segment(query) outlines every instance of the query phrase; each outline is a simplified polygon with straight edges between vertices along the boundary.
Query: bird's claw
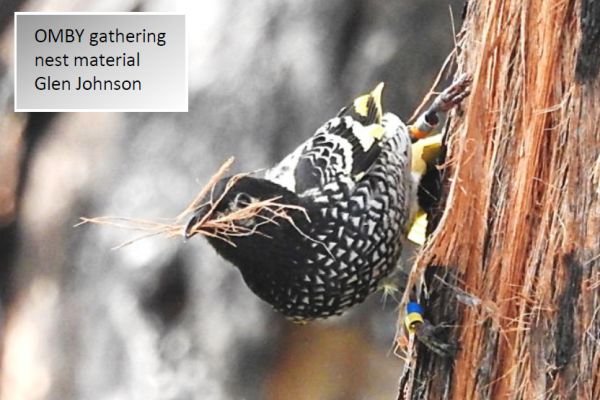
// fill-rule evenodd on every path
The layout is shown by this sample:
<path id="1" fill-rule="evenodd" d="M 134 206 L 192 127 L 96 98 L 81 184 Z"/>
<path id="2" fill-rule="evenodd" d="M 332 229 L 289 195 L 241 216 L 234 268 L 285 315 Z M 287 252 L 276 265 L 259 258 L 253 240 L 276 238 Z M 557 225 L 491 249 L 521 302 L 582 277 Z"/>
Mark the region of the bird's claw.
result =
<path id="1" fill-rule="evenodd" d="M 461 74 L 455 81 L 455 82 L 438 95 L 431 105 L 417 120 L 414 124 L 410 126 L 410 132 L 412 137 L 416 139 L 422 139 L 428 136 L 430 133 L 439 122 L 440 118 L 438 113 L 445 113 L 461 103 L 470 93 L 470 86 L 472 82 L 472 76 L 467 74 Z"/>
<path id="2" fill-rule="evenodd" d="M 442 325 L 432 325 L 428 320 L 423 320 L 423 323 L 416 324 L 415 329 L 415 337 L 429 349 L 438 355 L 444 358 L 453 358 L 459 349 L 459 347 L 457 343 L 445 341 L 440 338 L 439 335 L 446 327 Z"/>
<path id="3" fill-rule="evenodd" d="M 446 112 L 458 105 L 470 94 L 470 87 L 472 83 L 472 76 L 467 73 L 460 75 L 456 81 L 437 96 L 432 105 L 431 110 L 435 112 Z"/>

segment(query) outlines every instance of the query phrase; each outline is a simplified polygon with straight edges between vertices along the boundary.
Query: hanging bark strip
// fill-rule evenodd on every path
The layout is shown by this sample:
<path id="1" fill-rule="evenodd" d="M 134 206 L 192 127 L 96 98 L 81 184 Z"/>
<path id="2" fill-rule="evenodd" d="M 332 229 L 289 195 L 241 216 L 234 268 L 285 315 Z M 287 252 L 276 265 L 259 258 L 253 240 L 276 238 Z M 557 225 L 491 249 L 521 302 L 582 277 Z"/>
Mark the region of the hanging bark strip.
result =
<path id="1" fill-rule="evenodd" d="M 469 3 L 460 43 L 459 72 L 473 73 L 474 82 L 465 115 L 450 122 L 445 171 L 445 205 L 439 223 L 416 262 L 408 282 L 421 287 L 423 274 L 431 266 L 444 266 L 445 274 L 436 274 L 442 279 L 428 279 L 421 299 L 434 323 L 453 321 L 452 335 L 462 346 L 454 361 L 439 359 L 420 346 L 402 374 L 399 398 L 472 399 L 520 398 L 529 399 L 561 398 L 600 399 L 600 90 L 598 50 L 600 46 L 600 7 L 591 1 L 507 0 Z"/>

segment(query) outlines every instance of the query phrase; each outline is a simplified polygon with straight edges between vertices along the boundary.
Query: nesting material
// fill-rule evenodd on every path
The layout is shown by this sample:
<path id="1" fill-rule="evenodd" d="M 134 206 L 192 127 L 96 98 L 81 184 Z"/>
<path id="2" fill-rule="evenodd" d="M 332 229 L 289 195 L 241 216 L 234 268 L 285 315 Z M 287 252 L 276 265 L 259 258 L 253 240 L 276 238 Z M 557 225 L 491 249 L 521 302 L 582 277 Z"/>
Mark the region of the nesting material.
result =
<path id="1" fill-rule="evenodd" d="M 230 168 L 234 160 L 231 158 L 225 162 L 200 191 L 189 205 L 175 218 L 164 221 L 105 216 L 91 218 L 81 217 L 81 221 L 77 226 L 88 223 L 109 226 L 133 231 L 142 232 L 142 234 L 115 247 L 120 248 L 131 244 L 142 239 L 155 236 L 162 236 L 166 238 L 171 238 L 180 236 L 185 237 L 184 230 L 187 221 L 198 208 L 209 206 L 208 210 L 199 221 L 192 226 L 189 233 L 197 234 L 222 240 L 232 245 L 236 245 L 231 241 L 231 237 L 257 234 L 262 234 L 257 230 L 261 225 L 271 223 L 278 224 L 282 220 L 294 224 L 288 212 L 292 210 L 300 211 L 307 217 L 304 209 L 296 205 L 283 204 L 278 201 L 279 197 L 253 202 L 242 208 L 224 214 L 215 212 L 217 207 L 227 193 L 236 183 L 240 178 L 248 174 L 239 174 L 231 176 L 228 181 L 224 192 L 217 197 L 209 196 L 216 184 L 220 181 Z M 259 222 L 250 227 L 244 226 L 239 222 L 257 217 Z M 208 195 L 209 201 L 205 200 Z"/>

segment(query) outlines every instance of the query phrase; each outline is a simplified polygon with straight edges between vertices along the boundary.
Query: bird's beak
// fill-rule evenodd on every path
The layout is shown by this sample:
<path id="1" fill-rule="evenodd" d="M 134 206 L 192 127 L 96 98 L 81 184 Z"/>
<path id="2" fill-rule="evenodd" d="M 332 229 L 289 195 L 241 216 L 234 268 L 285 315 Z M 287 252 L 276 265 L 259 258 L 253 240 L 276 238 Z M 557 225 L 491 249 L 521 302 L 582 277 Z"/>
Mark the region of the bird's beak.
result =
<path id="1" fill-rule="evenodd" d="M 194 213 L 189 219 L 185 225 L 183 232 L 184 238 L 189 239 L 197 233 L 194 228 L 202 219 L 205 215 L 211 208 L 208 206 L 202 206 L 194 212 Z"/>
<path id="2" fill-rule="evenodd" d="M 194 226 L 199 222 L 199 218 L 195 215 L 189 219 L 184 228 L 183 234 L 184 234 L 185 239 L 189 239 L 190 238 L 196 234 L 196 232 L 194 232 Z"/>

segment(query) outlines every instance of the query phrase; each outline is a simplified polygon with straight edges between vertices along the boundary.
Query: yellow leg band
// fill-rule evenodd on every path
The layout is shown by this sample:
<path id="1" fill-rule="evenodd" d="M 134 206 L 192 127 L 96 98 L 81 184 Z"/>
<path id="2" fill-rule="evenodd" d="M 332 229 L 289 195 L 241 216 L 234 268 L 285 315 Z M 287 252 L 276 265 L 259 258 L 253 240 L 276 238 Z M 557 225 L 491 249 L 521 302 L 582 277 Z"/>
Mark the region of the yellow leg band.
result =
<path id="1" fill-rule="evenodd" d="M 407 314 L 405 318 L 405 324 L 406 328 L 410 334 L 414 334 L 415 332 L 414 324 L 418 322 L 423 324 L 423 318 L 421 314 L 417 312 L 414 312 Z"/>

